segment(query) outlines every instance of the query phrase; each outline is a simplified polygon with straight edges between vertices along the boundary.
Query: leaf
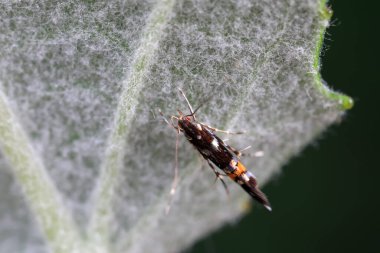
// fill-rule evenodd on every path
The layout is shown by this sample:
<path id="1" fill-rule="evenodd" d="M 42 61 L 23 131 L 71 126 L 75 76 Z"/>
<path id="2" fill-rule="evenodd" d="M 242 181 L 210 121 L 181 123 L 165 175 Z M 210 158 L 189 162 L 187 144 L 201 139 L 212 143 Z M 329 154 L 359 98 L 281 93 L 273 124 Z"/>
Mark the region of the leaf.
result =
<path id="1" fill-rule="evenodd" d="M 177 109 L 187 111 L 185 102 L 178 95 L 178 88 L 182 87 L 195 107 L 206 101 L 197 114 L 201 121 L 221 129 L 246 130 L 245 136 L 231 136 L 230 144 L 240 149 L 252 144 L 254 151 L 264 151 L 264 158 L 246 156 L 243 160 L 262 184 L 268 181 L 286 162 L 332 123 L 337 122 L 352 105 L 351 98 L 331 91 L 324 85 L 319 73 L 319 56 L 330 13 L 323 0 L 249 1 L 198 1 L 194 0 L 130 1 L 114 1 L 102 2 L 86 0 L 75 2 L 54 2 L 50 1 L 1 3 L 0 50 L 0 168 L 0 251 L 11 252 L 104 252 L 174 252 L 185 248 L 202 236 L 229 222 L 234 222 L 247 211 L 248 196 L 232 182 L 228 183 L 231 193 L 228 199 L 221 184 L 213 185 L 214 176 L 190 145 L 182 137 L 179 152 L 180 183 L 169 215 L 163 214 L 168 201 L 174 163 L 175 133 L 157 115 L 159 108 L 167 115 L 176 114 Z"/>

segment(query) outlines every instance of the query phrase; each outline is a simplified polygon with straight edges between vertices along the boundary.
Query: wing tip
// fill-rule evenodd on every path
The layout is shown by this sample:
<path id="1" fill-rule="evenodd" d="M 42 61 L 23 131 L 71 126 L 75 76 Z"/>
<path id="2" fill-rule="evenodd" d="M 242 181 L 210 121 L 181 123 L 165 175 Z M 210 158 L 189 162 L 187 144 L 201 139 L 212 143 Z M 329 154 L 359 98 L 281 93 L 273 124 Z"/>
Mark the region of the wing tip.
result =
<path id="1" fill-rule="evenodd" d="M 270 212 L 272 212 L 272 209 L 270 205 L 264 204 L 264 207 Z"/>
<path id="2" fill-rule="evenodd" d="M 257 181 L 252 177 L 250 177 L 250 180 L 244 184 L 241 185 L 246 192 L 254 199 L 261 204 L 270 212 L 272 211 L 272 208 L 269 201 L 264 193 L 258 188 Z"/>

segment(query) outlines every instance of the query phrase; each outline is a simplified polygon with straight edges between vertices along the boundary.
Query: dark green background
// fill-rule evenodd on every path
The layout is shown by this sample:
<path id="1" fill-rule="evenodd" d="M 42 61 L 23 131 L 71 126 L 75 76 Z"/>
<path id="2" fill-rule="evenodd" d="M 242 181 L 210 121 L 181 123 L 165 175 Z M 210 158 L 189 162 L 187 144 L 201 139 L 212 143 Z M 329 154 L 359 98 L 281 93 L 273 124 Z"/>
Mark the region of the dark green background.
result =
<path id="1" fill-rule="evenodd" d="M 374 1 L 341 0 L 328 2 L 334 12 L 332 26 L 328 28 L 325 40 L 325 49 L 322 56 L 322 75 L 331 87 L 351 96 L 355 101 L 355 106 L 347 114 L 341 124 L 332 127 L 325 132 L 322 137 L 284 167 L 280 176 L 273 180 L 263 189 L 270 198 L 274 211 L 268 214 L 263 208 L 257 209 L 234 226 L 228 226 L 197 243 L 189 252 L 195 253 L 202 252 L 212 253 L 217 252 L 255 252 L 259 253 L 274 252 L 308 252 L 342 252 L 347 253 L 380 252 L 380 170 L 379 135 L 380 95 L 379 68 L 380 56 L 378 52 L 380 28 L 380 6 Z"/>

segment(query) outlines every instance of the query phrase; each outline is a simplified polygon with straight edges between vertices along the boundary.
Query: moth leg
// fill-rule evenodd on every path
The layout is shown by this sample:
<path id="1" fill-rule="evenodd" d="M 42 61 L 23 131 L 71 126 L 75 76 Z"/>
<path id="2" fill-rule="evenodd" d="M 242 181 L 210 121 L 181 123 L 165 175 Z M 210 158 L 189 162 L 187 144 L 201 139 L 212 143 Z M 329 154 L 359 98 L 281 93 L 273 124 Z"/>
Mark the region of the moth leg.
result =
<path id="1" fill-rule="evenodd" d="M 252 147 L 250 146 L 249 146 L 241 150 L 238 150 L 232 147 L 225 143 L 223 144 L 240 159 L 242 157 L 240 156 L 246 155 L 241 152 L 244 151 Z"/>
<path id="2" fill-rule="evenodd" d="M 179 125 L 178 127 L 178 123 L 176 126 L 173 120 L 174 119 L 179 120 L 179 118 L 175 116 L 171 116 L 170 119 L 171 124 L 176 130 L 180 130 Z"/>
<path id="3" fill-rule="evenodd" d="M 159 112 L 165 122 L 171 127 L 172 127 L 177 130 L 179 129 L 178 125 L 174 124 L 173 118 L 178 120 L 178 117 L 174 116 L 171 116 L 170 118 L 170 122 L 168 121 L 160 109 L 159 108 Z"/>
<path id="4" fill-rule="evenodd" d="M 242 156 L 243 155 L 241 151 L 234 148 L 226 144 L 225 144 L 240 160 L 241 155 Z"/>
<path id="5" fill-rule="evenodd" d="M 248 154 L 242 152 L 247 150 L 253 147 L 250 145 L 242 149 L 238 150 L 226 144 L 225 145 L 229 148 L 230 148 L 233 153 L 240 159 L 241 156 L 256 157 L 263 157 L 264 155 L 264 151 L 260 150 L 256 152 L 253 154 L 248 153 Z"/>
<path id="6" fill-rule="evenodd" d="M 247 150 L 253 147 L 250 145 L 246 147 L 238 151 L 238 152 L 242 153 L 242 152 Z"/>
<path id="7" fill-rule="evenodd" d="M 242 149 L 238 150 L 234 149 L 231 147 L 231 148 L 233 151 L 237 156 L 239 159 L 242 155 L 243 156 L 247 155 L 242 152 L 245 151 L 251 148 L 252 146 L 251 147 L 250 145 Z"/>
<path id="8" fill-rule="evenodd" d="M 175 155 L 175 165 L 173 169 L 173 174 L 174 174 L 172 183 L 172 187 L 171 187 L 169 200 L 167 205 L 165 209 L 165 213 L 168 214 L 170 210 L 172 201 L 178 184 L 179 179 L 178 178 L 178 155 L 179 137 L 179 133 L 180 131 L 178 127 L 176 128 L 177 132 L 176 138 Z"/>
<path id="9" fill-rule="evenodd" d="M 248 146 L 248 147 L 241 150 L 234 152 L 236 151 L 232 151 L 238 156 L 239 159 L 242 156 L 252 157 L 256 157 L 259 158 L 264 156 L 264 151 L 260 150 L 252 154 L 253 153 L 242 153 L 242 151 L 244 151 L 248 149 L 249 148 L 251 148 L 251 146 Z M 239 153 L 236 153 L 237 152 Z"/>
<path id="10" fill-rule="evenodd" d="M 256 157 L 263 157 L 264 155 L 264 151 L 260 150 L 254 153 L 255 158 Z"/>
<path id="11" fill-rule="evenodd" d="M 206 159 L 209 165 L 215 174 L 216 176 L 215 183 L 216 181 L 216 180 L 220 179 L 226 191 L 227 195 L 231 194 L 230 193 L 227 185 L 223 179 L 222 176 L 222 174 L 217 171 L 214 166 L 210 161 Z"/>
<path id="12" fill-rule="evenodd" d="M 243 131 L 233 132 L 225 130 L 217 129 L 219 128 L 212 127 L 203 123 L 199 123 L 203 126 L 209 129 L 214 132 L 220 132 L 228 134 L 244 134 L 245 132 Z"/>
<path id="13" fill-rule="evenodd" d="M 241 156 L 244 156 L 247 155 L 242 152 L 245 151 L 251 148 L 252 146 L 250 145 L 242 149 L 238 150 L 232 147 L 225 143 L 225 140 L 223 140 L 223 142 L 227 148 L 229 148 L 240 160 Z M 260 155 L 262 156 L 260 152 L 257 152 L 256 151 L 255 156 L 259 157 Z M 258 153 L 258 155 L 256 155 L 256 153 Z"/>

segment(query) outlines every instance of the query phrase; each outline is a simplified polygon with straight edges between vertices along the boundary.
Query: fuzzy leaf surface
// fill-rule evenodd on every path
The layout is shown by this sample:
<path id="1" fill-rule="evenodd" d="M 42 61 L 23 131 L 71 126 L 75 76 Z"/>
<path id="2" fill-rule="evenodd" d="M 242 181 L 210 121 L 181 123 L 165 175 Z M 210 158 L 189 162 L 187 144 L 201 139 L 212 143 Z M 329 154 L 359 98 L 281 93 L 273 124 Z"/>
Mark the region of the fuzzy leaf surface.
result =
<path id="1" fill-rule="evenodd" d="M 242 158 L 245 164 L 255 175 L 263 186 L 286 162 L 332 123 L 337 122 L 352 103 L 350 98 L 331 91 L 323 85 L 319 72 L 319 58 L 324 32 L 330 16 L 323 0 L 267 0 L 259 1 L 237 0 L 204 1 L 200 0 L 87 1 L 0 1 L 0 252 L 95 252 L 175 252 L 186 248 L 199 238 L 229 222 L 234 222 L 245 213 L 248 195 L 232 182 L 228 182 L 231 194 L 228 199 L 221 185 L 213 186 L 214 174 L 183 137 L 180 141 L 179 156 L 180 182 L 168 217 L 163 214 L 168 201 L 174 163 L 175 133 L 157 116 L 159 108 L 167 115 L 177 114 L 177 109 L 187 112 L 185 101 L 178 95 L 178 87 L 183 89 L 194 107 L 207 100 L 197 114 L 200 121 L 220 129 L 246 131 L 243 136 L 230 136 L 229 144 L 237 148 L 254 147 L 248 152 L 263 151 L 265 155 L 260 158 L 249 156 Z M 66 236 L 67 245 L 63 245 L 62 236 Z"/>

